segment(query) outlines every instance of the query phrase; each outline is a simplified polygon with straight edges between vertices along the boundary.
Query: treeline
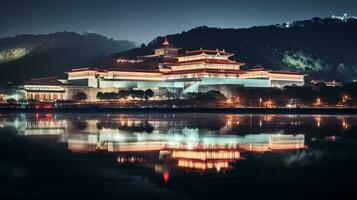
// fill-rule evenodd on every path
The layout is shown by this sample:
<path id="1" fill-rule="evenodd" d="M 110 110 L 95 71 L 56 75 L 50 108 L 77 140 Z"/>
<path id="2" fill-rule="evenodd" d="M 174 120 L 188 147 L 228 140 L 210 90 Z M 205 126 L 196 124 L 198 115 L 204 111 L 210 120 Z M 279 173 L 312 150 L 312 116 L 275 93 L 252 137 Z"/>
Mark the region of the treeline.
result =
<path id="1" fill-rule="evenodd" d="M 357 20 L 342 21 L 337 19 L 325 18 L 314 18 L 304 21 L 294 22 L 291 27 L 287 28 L 280 25 L 264 26 L 248 28 L 233 29 L 229 28 L 225 29 L 203 27 L 199 27 L 180 33 L 166 36 L 172 44 L 179 47 L 183 50 L 192 50 L 201 48 L 210 49 L 214 49 L 219 48 L 235 54 L 232 58 L 246 63 L 245 69 L 260 66 L 270 69 L 281 69 L 297 71 L 308 74 L 310 79 L 335 80 L 343 82 L 348 82 L 356 79 L 357 75 L 357 49 L 355 44 L 357 43 Z M 148 44 L 141 47 L 117 54 L 117 56 L 131 56 L 146 55 L 152 53 L 152 49 L 159 47 L 163 41 L 163 37 L 158 37 Z"/>
<path id="2" fill-rule="evenodd" d="M 345 85 L 342 87 L 329 87 L 322 84 L 317 85 L 313 87 L 309 86 L 305 86 L 301 87 L 297 86 L 288 86 L 283 89 L 271 88 L 241 88 L 236 91 L 236 95 L 228 100 L 233 104 L 239 104 L 243 106 L 261 106 L 265 107 L 276 106 L 280 106 L 284 107 L 288 105 L 295 106 L 357 106 L 357 83 L 351 83 Z"/>
<path id="3" fill-rule="evenodd" d="M 183 94 L 182 89 L 176 88 L 170 88 L 160 92 L 156 95 L 151 89 L 143 90 L 120 90 L 116 93 L 117 92 L 98 92 L 96 96 L 98 100 L 105 101 L 114 101 L 122 99 L 135 100 L 144 100 L 148 101 L 151 98 L 157 95 L 159 100 L 165 100 L 163 99 L 172 100 L 180 100 L 184 99 L 202 101 L 225 101 L 227 98 L 221 93 L 219 91 L 213 90 L 203 93 L 191 93 Z M 78 100 L 80 98 L 74 98 Z"/>
<path id="4" fill-rule="evenodd" d="M 135 99 L 144 100 L 144 98 L 147 102 L 150 98 L 154 97 L 154 93 L 153 90 L 149 89 L 145 90 L 119 90 L 118 93 L 112 92 L 108 92 L 102 93 L 104 92 L 98 92 L 96 96 L 98 100 L 104 100 L 113 101 L 117 100 L 122 99 L 132 98 L 132 100 L 137 100 Z"/>

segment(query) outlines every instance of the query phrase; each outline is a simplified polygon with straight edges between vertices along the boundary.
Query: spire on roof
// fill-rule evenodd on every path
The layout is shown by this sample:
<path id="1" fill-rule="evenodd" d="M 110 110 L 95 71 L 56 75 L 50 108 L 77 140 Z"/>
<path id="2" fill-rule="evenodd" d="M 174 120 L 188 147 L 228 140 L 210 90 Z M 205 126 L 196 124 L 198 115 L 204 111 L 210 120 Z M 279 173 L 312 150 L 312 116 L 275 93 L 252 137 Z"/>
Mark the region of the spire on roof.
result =
<path id="1" fill-rule="evenodd" d="M 169 46 L 170 44 L 166 36 L 162 44 L 165 46 Z"/>

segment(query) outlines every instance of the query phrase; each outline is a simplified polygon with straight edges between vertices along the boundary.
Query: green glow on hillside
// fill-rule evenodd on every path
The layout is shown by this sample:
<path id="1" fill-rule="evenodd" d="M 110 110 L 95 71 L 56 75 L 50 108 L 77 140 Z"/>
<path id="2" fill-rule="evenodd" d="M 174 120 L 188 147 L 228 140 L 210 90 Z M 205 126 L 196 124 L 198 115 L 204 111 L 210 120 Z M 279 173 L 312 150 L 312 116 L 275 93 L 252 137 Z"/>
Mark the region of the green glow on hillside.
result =
<path id="1" fill-rule="evenodd" d="M 30 49 L 24 48 L 15 48 L 11 49 L 7 49 L 2 51 L 0 51 L 0 63 L 4 63 L 16 60 L 30 53 Z"/>
<path id="2" fill-rule="evenodd" d="M 301 51 L 296 51 L 298 52 L 285 52 L 285 53 L 282 60 L 283 62 L 284 63 L 291 68 L 292 68 L 299 71 L 307 71 L 311 70 L 316 71 L 321 71 L 324 67 L 324 61 L 321 59 L 316 59 L 309 55 Z"/>

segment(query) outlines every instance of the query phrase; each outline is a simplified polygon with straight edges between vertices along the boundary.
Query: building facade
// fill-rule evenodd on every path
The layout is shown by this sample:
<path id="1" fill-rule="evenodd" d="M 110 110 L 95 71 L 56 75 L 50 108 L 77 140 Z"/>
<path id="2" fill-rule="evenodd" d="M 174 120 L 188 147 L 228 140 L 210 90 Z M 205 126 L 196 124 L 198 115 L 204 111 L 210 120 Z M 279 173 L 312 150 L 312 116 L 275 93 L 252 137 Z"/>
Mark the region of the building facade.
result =
<path id="1" fill-rule="evenodd" d="M 287 71 L 274 71 L 261 68 L 248 70 L 242 70 L 241 67 L 244 63 L 230 59 L 234 55 L 223 50 L 211 50 L 201 49 L 193 51 L 187 51 L 183 53 L 179 53 L 179 49 L 171 45 L 166 37 L 160 48 L 155 49 L 154 54 L 150 55 L 133 58 L 118 58 L 109 66 L 104 66 L 100 68 L 76 68 L 66 72 L 68 77 L 61 89 L 57 88 L 48 88 L 51 97 L 56 97 L 54 93 L 70 93 L 73 88 L 82 89 L 87 91 L 90 100 L 96 100 L 95 94 L 100 91 L 112 91 L 138 89 L 142 90 L 151 89 L 157 94 L 164 90 L 176 90 L 182 92 L 182 94 L 202 92 L 209 90 L 218 90 L 227 96 L 232 96 L 234 88 L 241 87 L 256 87 L 267 88 L 274 87 L 281 88 L 291 85 L 296 85 L 300 86 L 304 85 L 304 75 L 298 73 Z M 37 93 L 44 91 L 27 84 L 24 89 L 28 92 L 28 98 L 37 99 L 49 99 L 47 95 L 39 97 Z M 61 95 L 58 98 L 70 99 L 72 95 Z"/>

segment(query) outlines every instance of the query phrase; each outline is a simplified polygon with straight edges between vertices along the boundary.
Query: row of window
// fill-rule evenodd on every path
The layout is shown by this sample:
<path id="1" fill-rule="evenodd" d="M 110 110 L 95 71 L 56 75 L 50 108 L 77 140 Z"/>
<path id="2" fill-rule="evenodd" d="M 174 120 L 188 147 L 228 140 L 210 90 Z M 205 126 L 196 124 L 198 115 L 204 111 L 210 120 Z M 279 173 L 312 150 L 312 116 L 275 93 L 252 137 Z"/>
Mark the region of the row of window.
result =
<path id="1" fill-rule="evenodd" d="M 31 100 L 44 101 L 50 101 L 59 100 L 63 100 L 63 94 L 49 93 L 28 93 L 27 95 L 27 99 Z"/>

